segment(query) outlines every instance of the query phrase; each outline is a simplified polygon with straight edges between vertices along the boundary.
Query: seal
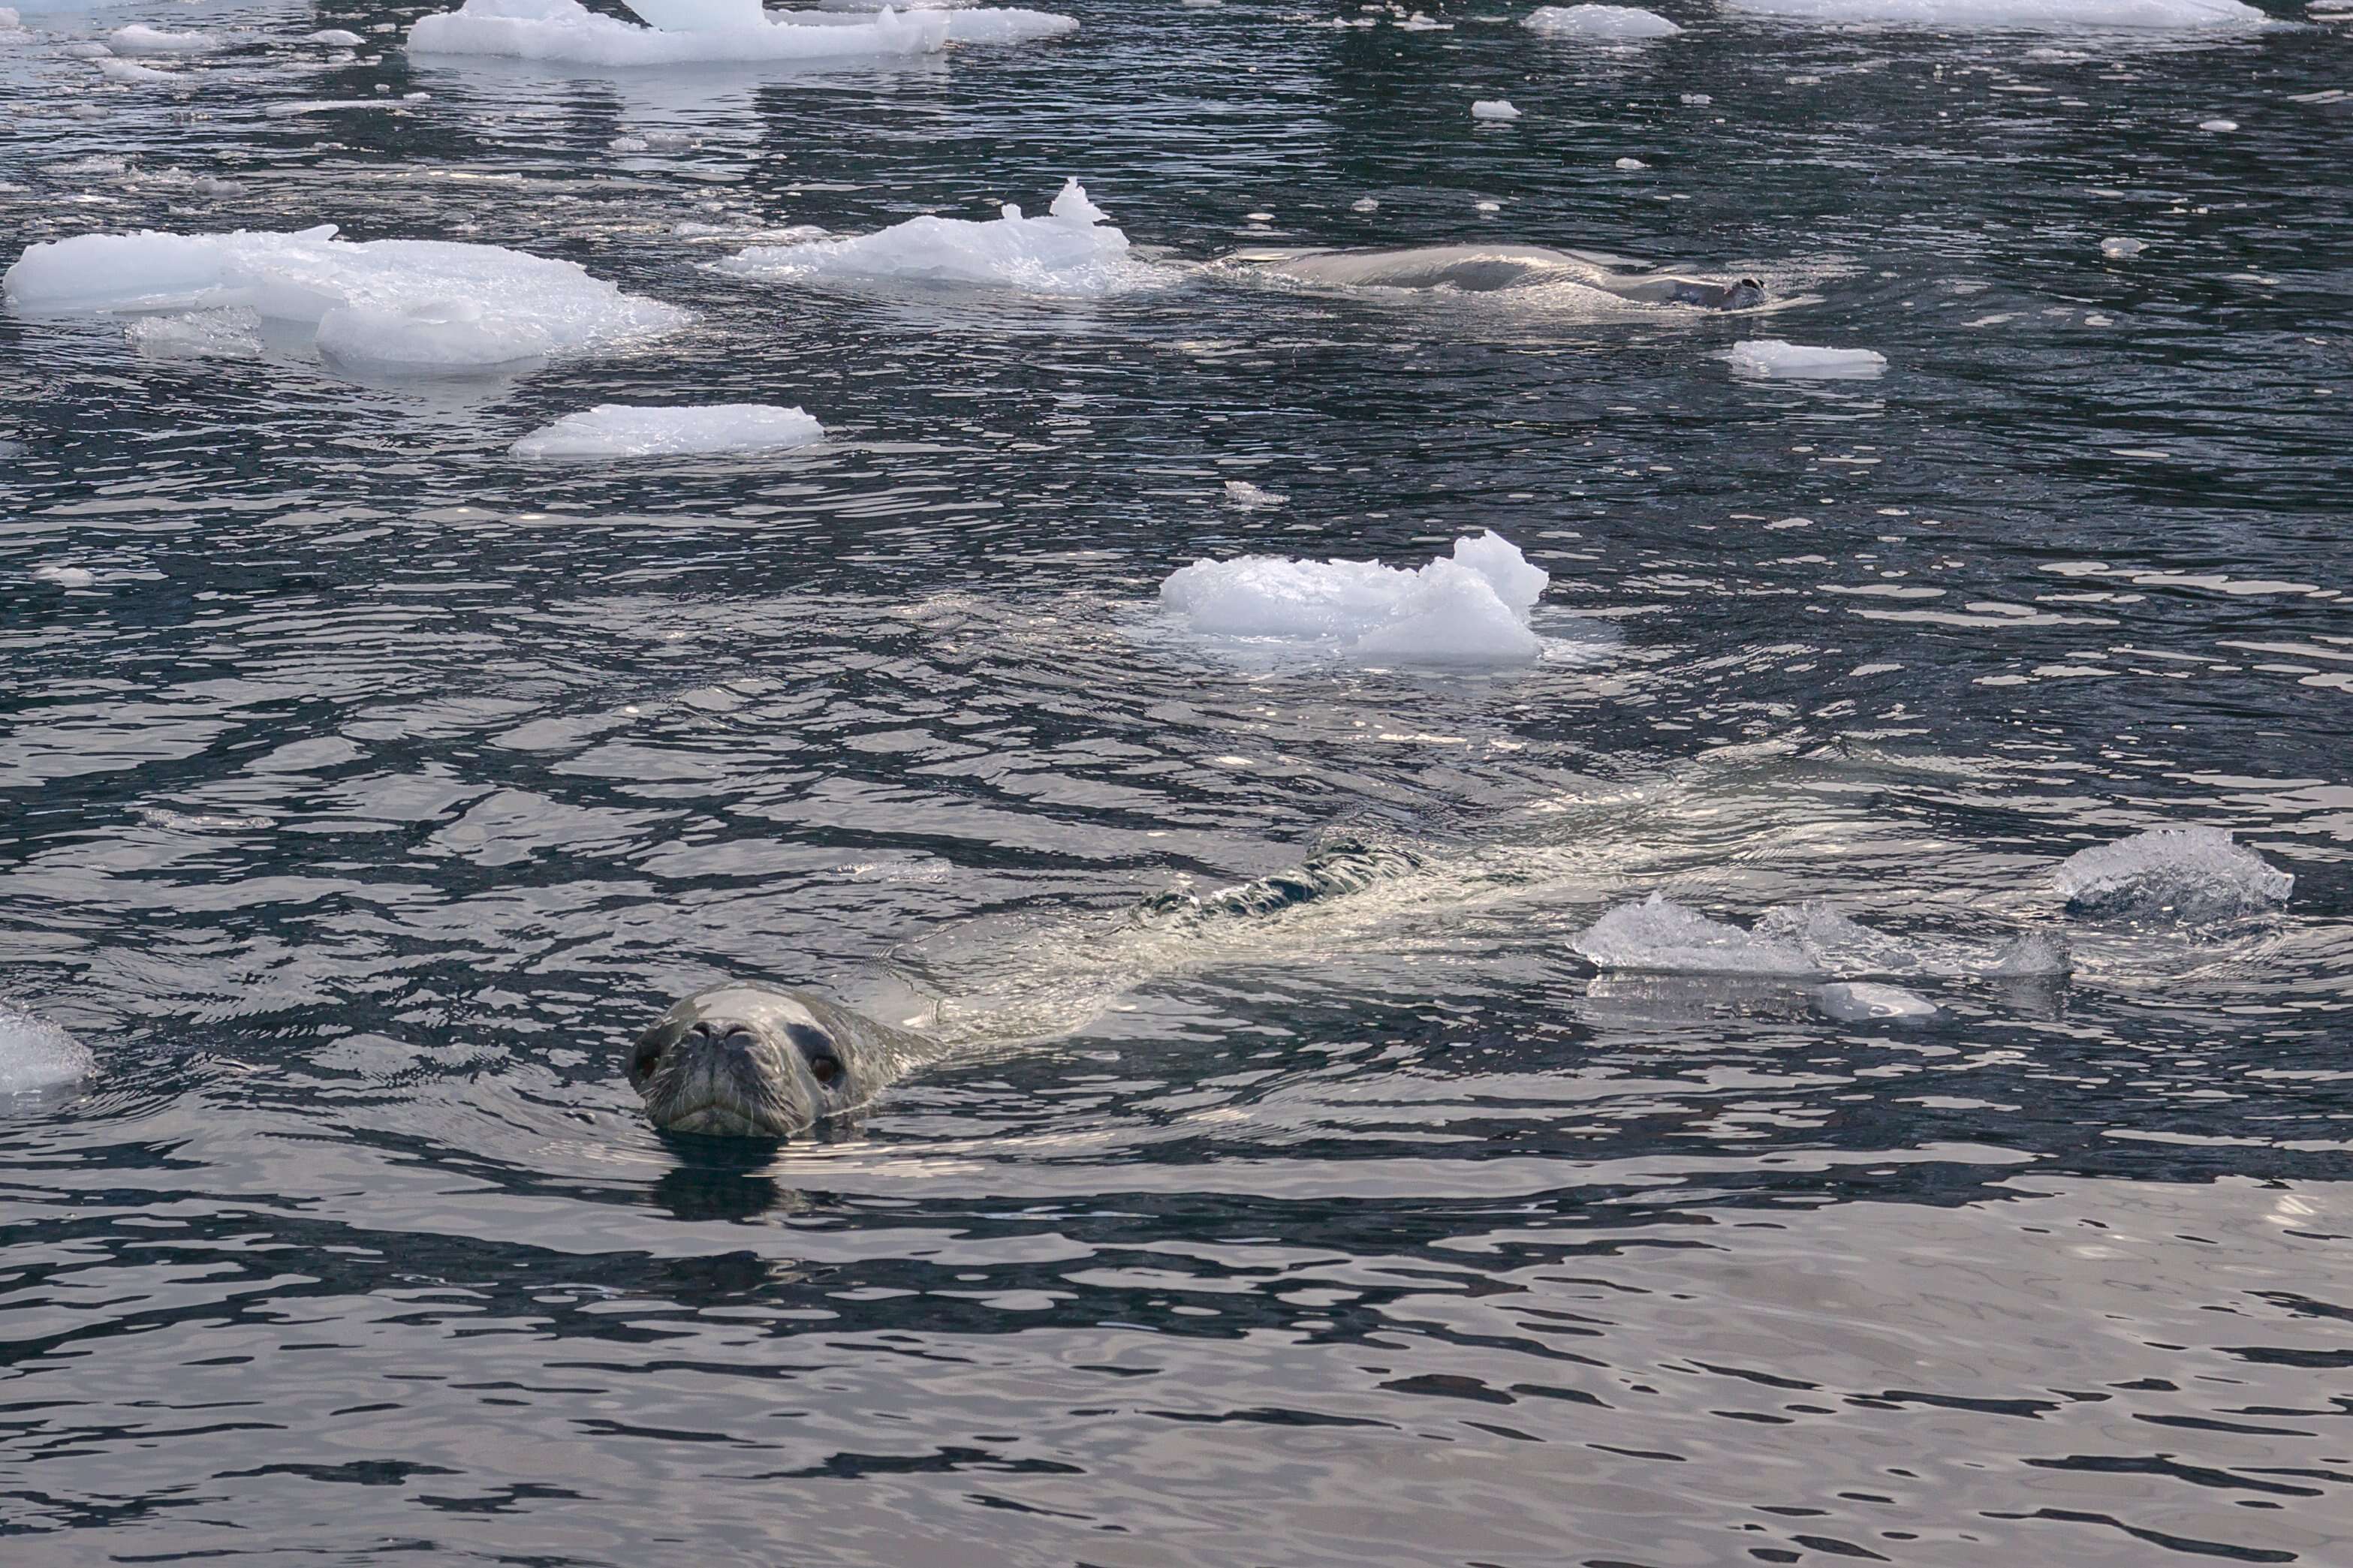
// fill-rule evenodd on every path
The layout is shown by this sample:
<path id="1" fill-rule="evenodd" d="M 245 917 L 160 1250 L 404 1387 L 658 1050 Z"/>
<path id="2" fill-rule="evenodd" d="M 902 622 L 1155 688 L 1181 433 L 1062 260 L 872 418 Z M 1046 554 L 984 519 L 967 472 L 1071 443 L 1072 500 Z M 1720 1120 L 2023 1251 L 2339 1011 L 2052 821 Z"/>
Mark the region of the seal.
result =
<path id="1" fill-rule="evenodd" d="M 1347 289 L 1376 288 L 1486 294 L 1565 284 L 1597 289 L 1632 302 L 1725 310 L 1754 308 L 1765 300 L 1762 281 L 1751 277 L 1727 282 L 1669 273 L 1627 273 L 1619 258 L 1593 253 L 1513 244 L 1482 244 L 1377 249 L 1261 249 L 1234 253 L 1226 262 L 1313 286 Z"/>
<path id="2" fill-rule="evenodd" d="M 701 992 L 676 1004 L 636 1040 L 626 1073 L 656 1128 L 676 1132 L 785 1140 L 865 1104 L 920 1056 L 923 1041 L 825 999 L 759 982 L 733 982 Z"/>

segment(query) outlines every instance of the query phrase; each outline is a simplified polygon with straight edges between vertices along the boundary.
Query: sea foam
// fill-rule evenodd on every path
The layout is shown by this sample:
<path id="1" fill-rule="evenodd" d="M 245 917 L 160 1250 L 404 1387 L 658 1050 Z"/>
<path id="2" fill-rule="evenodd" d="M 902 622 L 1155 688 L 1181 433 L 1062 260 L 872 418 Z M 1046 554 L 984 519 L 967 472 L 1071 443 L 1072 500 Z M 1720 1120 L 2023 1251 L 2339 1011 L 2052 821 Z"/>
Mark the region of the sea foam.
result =
<path id="1" fill-rule="evenodd" d="M 1171 574 L 1161 585 L 1161 600 L 1197 635 L 1338 652 L 1361 662 L 1504 666 L 1532 662 L 1542 648 L 1527 620 L 1550 577 L 1501 535 L 1484 532 L 1457 540 L 1451 555 L 1409 571 L 1369 561 L 1312 561 L 1267 555 L 1199 561 Z"/>
<path id="2" fill-rule="evenodd" d="M 624 292 L 573 264 L 493 246 L 417 240 L 341 241 L 331 225 L 296 233 L 90 235 L 32 245 L 0 279 L 9 307 L 26 315 L 250 310 L 264 319 L 311 326 L 322 355 L 356 367 L 422 373 L 463 373 L 544 357 L 628 348 L 687 323 L 691 312 Z"/>

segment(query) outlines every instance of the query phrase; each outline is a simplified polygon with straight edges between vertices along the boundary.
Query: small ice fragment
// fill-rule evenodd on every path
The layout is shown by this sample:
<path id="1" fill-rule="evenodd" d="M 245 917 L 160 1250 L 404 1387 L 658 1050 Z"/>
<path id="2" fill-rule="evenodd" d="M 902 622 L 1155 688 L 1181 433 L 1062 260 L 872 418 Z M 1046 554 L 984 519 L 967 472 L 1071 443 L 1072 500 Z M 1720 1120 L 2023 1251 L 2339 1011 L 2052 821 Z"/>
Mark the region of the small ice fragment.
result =
<path id="1" fill-rule="evenodd" d="M 113 58 L 97 58 L 94 63 L 102 76 L 111 80 L 130 84 L 149 85 L 173 84 L 181 80 L 180 77 L 173 72 L 139 65 Z"/>
<path id="2" fill-rule="evenodd" d="M 2098 918 L 2165 919 L 2182 923 L 2206 923 L 2260 913 L 2284 904 L 2294 888 L 2295 877 L 2275 868 L 2254 852 L 2236 844 L 2227 829 L 2201 826 L 2149 829 L 2113 843 L 2079 851 L 2057 867 L 2053 878 L 2071 914 Z"/>
<path id="3" fill-rule="evenodd" d="M 306 41 L 319 43 L 337 47 L 357 47 L 364 42 L 361 36 L 343 29 L 324 29 L 306 35 Z"/>
<path id="4" fill-rule="evenodd" d="M 1616 160 L 1613 166 L 1619 170 L 1630 172 L 1643 170 L 1650 166 L 1642 161 L 1630 156 L 1623 156 Z"/>
<path id="5" fill-rule="evenodd" d="M 1495 121 L 1514 121 L 1521 117 L 1521 112 L 1506 100 L 1482 100 L 1472 102 L 1471 112 L 1474 120 Z"/>
<path id="6" fill-rule="evenodd" d="M 2200 121 L 2197 127 L 2201 131 L 2216 133 L 2236 132 L 2239 128 L 2238 122 L 2225 118 L 2216 118 Z"/>
<path id="7" fill-rule="evenodd" d="M 642 153 L 649 150 L 649 143 L 641 137 L 625 134 L 614 137 L 607 143 L 607 149 L 613 152 L 627 153 Z"/>
<path id="8" fill-rule="evenodd" d="M 2099 242 L 2102 255 L 2110 259 L 2125 259 L 2136 257 L 2147 248 L 2146 241 L 2126 237 L 2107 237 Z"/>
<path id="9" fill-rule="evenodd" d="M 1612 908 L 1569 945 L 1599 968 L 1646 972 L 1806 976 L 1819 973 L 1819 966 L 1798 948 L 1757 936 L 1736 926 L 1711 920 L 1655 892 L 1645 900 Z"/>
<path id="10" fill-rule="evenodd" d="M 2064 945 L 2054 938 L 2039 932 L 2028 932 L 2016 939 L 2001 951 L 1983 971 L 1988 977 L 2010 979 L 2063 977 L 2072 972 L 2072 961 Z"/>
<path id="11" fill-rule="evenodd" d="M 223 47 L 221 41 L 211 35 L 195 31 L 166 31 L 134 23 L 108 35 L 107 43 L 115 54 L 126 56 L 153 56 L 189 55 L 211 52 Z"/>
<path id="12" fill-rule="evenodd" d="M 1266 211 L 1252 211 L 1245 215 L 1246 221 L 1260 223 L 1268 223 L 1273 221 L 1275 214 Z"/>
<path id="13" fill-rule="evenodd" d="M 1183 5 L 1193 8 L 1217 8 L 1222 5 L 1224 0 L 1179 0 Z"/>
<path id="14" fill-rule="evenodd" d="M 1475 203 L 1475 210 L 1484 214 L 1493 214 L 1502 210 L 1502 203 L 1492 200 L 1482 200 Z"/>
<path id="15" fill-rule="evenodd" d="M 0 1001 L 0 1095 L 15 1095 L 63 1087 L 88 1077 L 94 1066 L 90 1052 L 61 1028 L 13 1003 Z"/>
<path id="16" fill-rule="evenodd" d="M 17 11 L 12 8 L 0 7 L 0 32 L 14 32 L 26 30 Z"/>
<path id="17" fill-rule="evenodd" d="M 1009 289 L 1060 297 L 1099 297 L 1168 284 L 1180 276 L 1176 270 L 1132 259 L 1126 237 L 1071 178 L 1044 217 L 1026 217 L 1009 203 L 997 221 L 979 221 L 924 216 L 867 235 L 754 247 L 714 264 L 719 269 L 765 280 L 821 283 L 895 283 Z"/>
<path id="18" fill-rule="evenodd" d="M 133 318 L 125 327 L 125 341 L 135 353 L 154 357 L 181 358 L 255 358 L 262 353 L 260 312 L 248 306 L 233 306 L 221 309 Z"/>
<path id="19" fill-rule="evenodd" d="M 1454 25 L 1435 20 L 1424 13 L 1418 11 L 1394 24 L 1401 30 L 1414 31 L 1433 30 L 1452 30 Z"/>
<path id="20" fill-rule="evenodd" d="M 1550 579 L 1507 540 L 1490 532 L 1457 539 L 1452 553 L 1409 571 L 1366 561 L 1314 561 L 1268 556 L 1198 561 L 1165 579 L 1160 599 L 1198 635 L 1335 651 L 1363 662 L 1507 666 L 1533 662 L 1541 653 L 1541 642 L 1527 626 L 1528 615 Z"/>
<path id="21" fill-rule="evenodd" d="M 1737 342 L 1725 357 L 1736 374 L 1762 377 L 1813 379 L 1867 379 L 1883 374 L 1888 362 L 1876 351 L 1799 345 L 1782 340 L 1756 340 Z"/>
<path id="22" fill-rule="evenodd" d="M 1680 34 L 1684 29 L 1662 16 L 1638 8 L 1596 4 L 1583 4 L 1566 6 L 1547 5 L 1539 7 L 1526 18 L 1523 26 L 1546 37 L 1611 42 L 1633 41 L 1666 37 Z"/>
<path id="23" fill-rule="evenodd" d="M 1246 480 L 1225 480 L 1224 489 L 1229 504 L 1247 510 L 1278 506 L 1287 502 L 1287 495 L 1268 490 Z"/>
<path id="24" fill-rule="evenodd" d="M 1712 96 L 1705 93 L 1685 93 L 1681 95 L 1680 101 L 1685 106 L 1699 107 L 1711 105 L 1713 101 Z"/>
<path id="25" fill-rule="evenodd" d="M 1934 1003 L 1914 992 L 1893 985 L 1865 983 L 1837 983 L 1820 986 L 1815 993 L 1816 1006 L 1827 1016 L 1841 1022 L 1866 1022 L 1926 1019 L 1936 1016 L 1939 1010 Z"/>
<path id="26" fill-rule="evenodd" d="M 1800 951 L 1822 973 L 1833 974 L 1909 974 L 1934 968 L 1928 955 L 1915 943 L 1868 928 L 1823 900 L 1806 900 L 1799 903 L 1774 906 L 1758 918 L 1753 930 L 1758 938 Z"/>
<path id="27" fill-rule="evenodd" d="M 797 407 L 740 404 L 664 407 L 603 405 L 588 412 L 565 416 L 516 441 L 510 452 L 521 458 L 615 458 L 772 451 L 808 446 L 825 438 L 819 422 Z"/>
<path id="28" fill-rule="evenodd" d="M 1352 210 L 1360 213 L 1370 213 L 1379 210 L 1380 204 L 1377 198 L 1364 196 L 1351 204 Z"/>
<path id="29" fill-rule="evenodd" d="M 70 589 L 91 586 L 95 580 L 94 574 L 87 569 L 75 566 L 46 563 L 33 568 L 31 575 L 35 580 L 47 583 L 58 587 Z"/>

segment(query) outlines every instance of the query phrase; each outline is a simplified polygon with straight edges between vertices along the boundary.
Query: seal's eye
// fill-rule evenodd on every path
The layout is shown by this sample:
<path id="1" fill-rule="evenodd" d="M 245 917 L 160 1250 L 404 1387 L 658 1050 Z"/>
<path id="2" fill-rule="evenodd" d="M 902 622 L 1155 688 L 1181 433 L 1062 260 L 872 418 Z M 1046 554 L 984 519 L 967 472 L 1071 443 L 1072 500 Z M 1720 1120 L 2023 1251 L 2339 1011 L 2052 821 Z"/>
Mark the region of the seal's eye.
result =
<path id="1" fill-rule="evenodd" d="M 795 1024 L 786 1026 L 786 1032 L 807 1062 L 812 1075 L 820 1085 L 829 1085 L 842 1075 L 842 1064 L 831 1040 L 822 1030 L 805 1025 Z"/>

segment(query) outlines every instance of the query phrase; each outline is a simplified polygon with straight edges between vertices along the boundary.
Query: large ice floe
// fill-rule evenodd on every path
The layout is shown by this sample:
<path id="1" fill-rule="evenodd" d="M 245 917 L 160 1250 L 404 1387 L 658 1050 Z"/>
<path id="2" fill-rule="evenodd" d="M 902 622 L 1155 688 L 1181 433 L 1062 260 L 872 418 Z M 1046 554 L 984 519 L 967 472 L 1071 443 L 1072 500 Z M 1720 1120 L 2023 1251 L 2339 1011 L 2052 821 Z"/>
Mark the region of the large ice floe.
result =
<path id="1" fill-rule="evenodd" d="M 2288 899 L 2295 879 L 2234 841 L 2228 830 L 2209 826 L 2154 829 L 2075 853 L 2055 868 L 2054 880 L 2072 913 L 2094 918 L 2161 921 L 2194 924 L 2242 919 L 2277 908 Z"/>
<path id="2" fill-rule="evenodd" d="M 487 56 L 612 67 L 809 61 L 934 53 L 951 44 L 1010 44 L 1074 32 L 1077 21 L 1065 16 L 1013 8 L 881 10 L 867 15 L 813 12 L 767 13 L 754 0 L 647 0 L 631 7 L 658 25 L 645 27 L 590 10 L 576 0 L 467 0 L 458 10 L 420 16 L 408 29 L 408 51 L 418 56 Z"/>
<path id="3" fill-rule="evenodd" d="M 1525 19 L 1525 27 L 1546 37 L 1579 39 L 1609 43 L 1647 40 L 1680 35 L 1684 29 L 1673 22 L 1654 13 L 1639 8 L 1597 4 L 1583 4 L 1565 6 L 1548 5 L 1539 7 Z"/>
<path id="4" fill-rule="evenodd" d="M 1516 546 L 1492 531 L 1456 540 L 1451 554 L 1409 571 L 1369 561 L 1312 561 L 1267 555 L 1198 561 L 1165 579 L 1159 597 L 1198 636 L 1338 653 L 1357 662 L 1504 666 L 1525 664 L 1539 658 L 1543 644 L 1528 625 L 1531 611 L 1550 581 L 1547 572 L 1528 563 Z"/>
<path id="5" fill-rule="evenodd" d="M 2264 13 L 2238 0 L 1725 0 L 1731 9 L 1788 21 L 1917 28 L 1944 31 L 2007 29 L 2027 31 L 2180 29 L 2249 29 L 2274 25 Z"/>
<path id="6" fill-rule="evenodd" d="M 1018 205 L 1005 204 L 998 218 L 987 222 L 924 215 L 868 235 L 821 238 L 790 245 L 751 247 L 715 264 L 719 269 L 764 280 L 823 284 L 894 284 L 1010 290 L 1061 297 L 1098 297 L 1167 284 L 1177 271 L 1133 258 L 1127 238 L 1074 179 L 1068 180 L 1044 216 L 1024 216 Z"/>
<path id="7" fill-rule="evenodd" d="M 1883 355 L 1873 350 L 1808 346 L 1776 339 L 1743 341 L 1725 355 L 1735 374 L 1759 378 L 1806 379 L 1870 379 L 1883 374 L 1888 363 Z"/>
<path id="8" fill-rule="evenodd" d="M 60 1027 L 12 1003 L 0 1000 L 0 1097 L 37 1092 L 65 1087 L 88 1077 L 93 1066 L 90 1052 Z"/>
<path id="9" fill-rule="evenodd" d="M 546 357 L 628 349 L 687 323 L 690 311 L 624 292 L 575 265 L 494 246 L 420 240 L 341 241 L 332 224 L 296 233 L 90 235 L 32 245 L 0 279 L 0 293 L 22 314 L 210 312 L 243 309 L 269 321 L 311 327 L 320 353 L 341 365 L 393 374 L 463 374 L 525 363 Z"/>
<path id="10" fill-rule="evenodd" d="M 652 457 L 765 452 L 808 446 L 825 438 L 820 423 L 798 407 L 740 404 L 694 406 L 639 406 L 607 405 L 564 417 L 518 440 L 510 451 L 522 458 L 616 459 Z"/>

